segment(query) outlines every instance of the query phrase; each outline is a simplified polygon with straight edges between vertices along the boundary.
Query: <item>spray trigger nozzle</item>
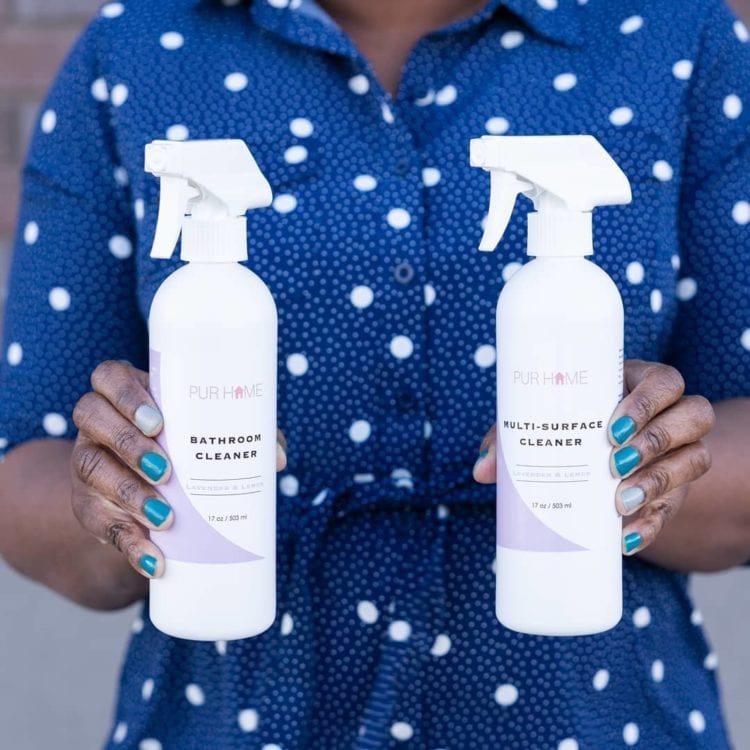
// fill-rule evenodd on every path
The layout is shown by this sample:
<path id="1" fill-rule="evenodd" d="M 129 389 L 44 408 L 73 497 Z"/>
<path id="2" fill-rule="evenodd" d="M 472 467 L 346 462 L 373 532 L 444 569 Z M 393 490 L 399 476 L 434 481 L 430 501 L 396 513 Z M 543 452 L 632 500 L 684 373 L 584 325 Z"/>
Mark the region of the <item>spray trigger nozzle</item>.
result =
<path id="1" fill-rule="evenodd" d="M 494 251 L 506 230 L 514 209 L 515 203 L 518 195 L 534 189 L 532 184 L 518 178 L 515 173 L 493 170 L 490 174 L 491 183 L 490 202 L 483 235 L 479 247 L 479 251 Z"/>

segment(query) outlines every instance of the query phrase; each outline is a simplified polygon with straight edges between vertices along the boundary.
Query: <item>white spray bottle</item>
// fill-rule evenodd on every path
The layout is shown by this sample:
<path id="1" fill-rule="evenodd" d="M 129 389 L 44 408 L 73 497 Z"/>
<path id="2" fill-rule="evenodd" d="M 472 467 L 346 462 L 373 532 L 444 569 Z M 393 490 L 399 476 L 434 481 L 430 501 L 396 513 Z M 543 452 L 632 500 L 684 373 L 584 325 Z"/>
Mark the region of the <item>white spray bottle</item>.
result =
<path id="1" fill-rule="evenodd" d="M 270 626 L 275 619 L 276 410 L 277 314 L 273 298 L 261 279 L 239 263 L 247 259 L 246 210 L 271 205 L 272 191 L 243 140 L 215 140 L 177 142 L 155 141 L 145 147 L 145 170 L 161 178 L 159 213 L 151 257 L 169 259 L 182 232 L 181 259 L 188 262 L 163 281 L 153 300 L 149 317 L 151 391 L 164 416 L 164 428 L 158 440 L 173 464 L 171 477 L 161 490 L 175 512 L 172 528 L 151 534 L 166 557 L 165 575 L 150 582 L 150 616 L 155 626 L 169 635 L 197 640 L 239 639 L 259 634 Z"/>
<path id="2" fill-rule="evenodd" d="M 485 136 L 471 141 L 470 164 L 491 172 L 490 208 L 479 250 L 493 251 L 506 229 L 519 193 L 533 200 L 535 211 L 528 215 L 528 254 L 537 258 L 523 266 L 504 286 L 497 305 L 497 549 L 496 615 L 504 626 L 520 632 L 544 635 L 585 635 L 613 628 L 622 617 L 621 521 L 615 506 L 616 481 L 609 470 L 610 445 L 606 431 L 611 415 L 622 396 L 623 340 L 623 306 L 618 290 L 608 275 L 585 257 L 593 254 L 591 210 L 597 206 L 629 203 L 632 197 L 627 177 L 595 138 L 583 136 Z"/>

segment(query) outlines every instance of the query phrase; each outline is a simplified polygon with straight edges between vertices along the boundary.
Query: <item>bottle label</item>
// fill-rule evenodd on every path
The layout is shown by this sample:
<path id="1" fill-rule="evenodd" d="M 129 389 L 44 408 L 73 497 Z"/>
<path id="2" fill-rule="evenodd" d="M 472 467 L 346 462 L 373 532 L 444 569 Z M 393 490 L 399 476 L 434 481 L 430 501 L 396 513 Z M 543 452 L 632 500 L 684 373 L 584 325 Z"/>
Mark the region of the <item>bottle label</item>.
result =
<path id="1" fill-rule="evenodd" d="M 275 537 L 276 387 L 276 352 L 264 356 L 247 348 L 238 352 L 235 339 L 222 341 L 222 332 L 214 332 L 207 341 L 191 331 L 190 343 L 175 341 L 172 350 L 150 351 L 150 390 L 164 417 L 164 427 L 157 440 L 172 462 L 172 473 L 168 482 L 158 488 L 174 510 L 174 525 L 162 532 L 151 532 L 152 539 L 168 558 L 187 562 L 230 563 L 262 559 L 273 554 Z"/>
<path id="2" fill-rule="evenodd" d="M 498 365 L 497 486 L 497 544 L 510 549 L 561 552 L 603 549 L 611 546 L 613 534 L 619 535 L 619 519 L 615 504 L 616 481 L 610 472 L 609 460 L 612 447 L 606 434 L 611 415 L 622 396 L 622 376 L 623 354 L 621 341 L 609 341 L 604 333 L 582 329 L 579 336 L 570 337 L 563 347 L 558 340 L 530 341 L 531 336 L 514 338 L 499 353 Z"/>

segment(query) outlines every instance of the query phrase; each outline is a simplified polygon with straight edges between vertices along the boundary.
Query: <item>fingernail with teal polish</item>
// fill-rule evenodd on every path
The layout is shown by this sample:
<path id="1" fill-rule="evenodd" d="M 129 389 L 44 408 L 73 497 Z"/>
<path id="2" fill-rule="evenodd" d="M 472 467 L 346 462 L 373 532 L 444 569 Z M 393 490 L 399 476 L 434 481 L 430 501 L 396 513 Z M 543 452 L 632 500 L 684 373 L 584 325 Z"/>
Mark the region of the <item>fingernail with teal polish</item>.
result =
<path id="1" fill-rule="evenodd" d="M 146 476 L 153 481 L 159 481 L 164 475 L 167 469 L 168 464 L 166 459 L 159 454 L 152 452 L 148 452 L 143 455 L 140 460 L 140 468 Z"/>
<path id="2" fill-rule="evenodd" d="M 641 459 L 640 453 L 634 446 L 627 446 L 620 449 L 614 453 L 613 460 L 615 468 L 620 476 L 625 476 L 640 463 Z"/>
<path id="3" fill-rule="evenodd" d="M 483 449 L 479 454 L 474 466 L 476 468 L 482 461 L 488 455 L 489 451 L 488 449 Z"/>
<path id="4" fill-rule="evenodd" d="M 134 420 L 136 425 L 144 434 L 149 435 L 153 434 L 162 425 L 162 418 L 160 412 L 147 404 L 142 404 L 136 411 L 134 415 Z"/>
<path id="5" fill-rule="evenodd" d="M 154 576 L 157 566 L 157 560 L 154 556 L 150 555 L 141 555 L 139 562 L 140 566 L 144 572 L 146 572 L 150 577 Z"/>
<path id="6" fill-rule="evenodd" d="M 156 527 L 161 526 L 167 519 L 171 512 L 171 508 L 164 502 L 157 498 L 149 498 L 144 502 L 143 509 L 144 516 Z"/>
<path id="7" fill-rule="evenodd" d="M 626 513 L 632 513 L 642 505 L 645 499 L 645 493 L 642 488 L 636 486 L 623 489 L 620 494 L 622 505 Z"/>
<path id="8" fill-rule="evenodd" d="M 621 416 L 612 424 L 610 429 L 612 437 L 618 445 L 621 445 L 627 441 L 636 431 L 636 425 L 633 419 L 628 416 Z"/>
<path id="9" fill-rule="evenodd" d="M 643 541 L 641 534 L 637 532 L 631 532 L 624 536 L 623 542 L 625 554 L 630 554 L 639 548 Z"/>

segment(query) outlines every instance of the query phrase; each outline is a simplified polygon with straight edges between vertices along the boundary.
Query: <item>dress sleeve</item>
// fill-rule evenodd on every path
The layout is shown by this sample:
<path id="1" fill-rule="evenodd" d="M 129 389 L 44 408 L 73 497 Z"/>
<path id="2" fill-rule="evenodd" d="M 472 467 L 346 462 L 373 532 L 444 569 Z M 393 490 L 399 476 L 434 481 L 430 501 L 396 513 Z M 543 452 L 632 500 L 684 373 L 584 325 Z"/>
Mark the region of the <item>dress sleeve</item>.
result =
<path id="1" fill-rule="evenodd" d="M 681 277 L 677 286 L 678 312 L 668 358 L 684 375 L 689 393 L 699 393 L 712 400 L 750 396 L 750 46 L 747 29 L 721 0 L 712 4 L 704 29 L 701 48 L 693 70 L 688 103 L 688 134 L 683 166 L 680 213 Z"/>
<path id="2" fill-rule="evenodd" d="M 51 89 L 42 108 L 24 170 L 20 212 L 11 265 L 0 368 L 0 454 L 22 441 L 46 436 L 73 437 L 75 429 L 70 415 L 77 400 L 89 387 L 90 373 L 100 361 L 111 358 L 126 359 L 140 366 L 145 360 L 145 330 L 135 299 L 134 221 L 126 173 L 118 162 L 112 121 L 117 109 L 126 106 L 127 89 L 107 81 L 99 66 L 98 20 L 93 22 L 75 45 Z"/>

